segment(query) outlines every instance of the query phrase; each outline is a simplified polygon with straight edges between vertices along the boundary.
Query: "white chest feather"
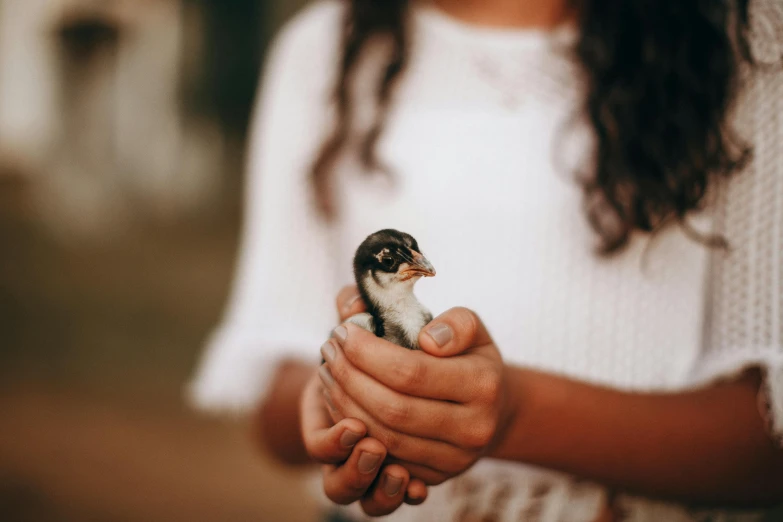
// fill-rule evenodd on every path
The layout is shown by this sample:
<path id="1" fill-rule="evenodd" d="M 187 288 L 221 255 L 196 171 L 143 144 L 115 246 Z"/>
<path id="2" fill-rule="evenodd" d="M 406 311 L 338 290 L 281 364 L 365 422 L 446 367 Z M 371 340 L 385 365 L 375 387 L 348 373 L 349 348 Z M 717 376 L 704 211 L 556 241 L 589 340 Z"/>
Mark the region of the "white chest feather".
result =
<path id="1" fill-rule="evenodd" d="M 430 314 L 411 293 L 412 299 L 402 302 L 400 307 L 382 311 L 384 321 L 387 326 L 387 330 L 391 330 L 390 323 L 398 327 L 411 345 L 417 345 L 418 336 L 421 330 L 429 321 Z"/>
<path id="2" fill-rule="evenodd" d="M 419 333 L 424 326 L 431 320 L 431 313 L 418 301 L 413 292 L 414 281 L 404 282 L 393 281 L 390 276 L 388 281 L 383 276 L 379 276 L 379 282 L 369 276 L 364 281 L 365 288 L 377 307 L 386 331 L 386 337 L 390 340 L 416 346 Z M 404 339 L 394 339 L 400 336 Z"/>

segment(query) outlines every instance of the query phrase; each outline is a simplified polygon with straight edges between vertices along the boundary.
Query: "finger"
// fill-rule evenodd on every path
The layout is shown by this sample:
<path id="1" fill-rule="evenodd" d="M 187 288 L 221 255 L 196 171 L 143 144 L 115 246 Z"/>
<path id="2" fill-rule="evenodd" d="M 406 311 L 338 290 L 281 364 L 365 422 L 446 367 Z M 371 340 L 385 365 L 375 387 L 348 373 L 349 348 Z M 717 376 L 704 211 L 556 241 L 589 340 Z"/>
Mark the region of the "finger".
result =
<path id="1" fill-rule="evenodd" d="M 341 322 L 356 314 L 366 311 L 366 306 L 361 297 L 357 285 L 350 285 L 342 288 L 338 294 L 336 301 L 337 308 Z"/>
<path id="2" fill-rule="evenodd" d="M 386 464 L 398 464 L 407 469 L 413 481 L 418 480 L 425 488 L 425 497 L 426 495 L 426 488 L 430 486 L 438 486 L 459 473 L 446 473 L 421 464 L 418 464 L 392 457 L 387 457 Z M 418 492 L 415 488 L 414 493 Z"/>
<path id="3" fill-rule="evenodd" d="M 324 466 L 324 492 L 329 499 L 340 505 L 345 505 L 355 502 L 363 497 L 376 478 L 387 452 L 383 445 L 377 440 L 370 438 L 366 438 L 357 443 L 350 456 L 344 464 L 337 466 L 328 465 Z"/>
<path id="4" fill-rule="evenodd" d="M 356 402 L 343 391 L 337 383 L 333 382 L 324 392 L 332 403 L 346 417 L 359 419 L 366 425 L 368 435 L 380 441 L 390 454 L 398 458 L 448 472 L 458 472 L 465 469 L 473 461 L 470 453 L 460 448 L 442 441 L 415 437 L 401 433 L 380 423 L 359 406 Z"/>
<path id="5" fill-rule="evenodd" d="M 469 422 L 464 405 L 451 402 L 430 400 L 402 394 L 386 386 L 354 367 L 344 355 L 339 347 L 335 347 L 331 360 L 318 370 L 324 386 L 330 385 L 332 378 L 340 385 L 341 389 L 378 422 L 401 433 L 417 437 L 439 440 L 455 444 L 462 439 L 462 427 Z"/>
<path id="6" fill-rule="evenodd" d="M 461 354 L 474 348 L 492 344 L 492 340 L 483 323 L 475 313 L 466 308 L 457 307 L 449 310 L 433 320 L 420 332 L 418 340 L 422 350 L 437 357 L 449 357 Z"/>
<path id="7" fill-rule="evenodd" d="M 412 478 L 408 485 L 405 498 L 405 503 L 414 506 L 422 504 L 426 499 L 428 495 L 428 488 L 422 480 L 416 478 Z"/>
<path id="8" fill-rule="evenodd" d="M 321 388 L 320 393 L 321 391 L 323 399 L 325 407 L 328 411 L 332 424 L 336 424 L 345 419 L 345 415 L 338 409 L 332 401 L 330 395 L 326 392 L 325 388 Z"/>
<path id="9" fill-rule="evenodd" d="M 341 462 L 347 459 L 351 453 L 352 449 L 366 434 L 366 426 L 360 421 L 356 419 L 344 419 L 332 426 L 322 402 L 317 380 L 311 379 L 303 394 L 301 416 L 301 431 L 305 447 L 312 460 L 323 463 L 334 463 Z"/>
<path id="10" fill-rule="evenodd" d="M 332 341 L 340 347 L 348 360 L 357 368 L 386 386 L 401 393 L 418 397 L 462 403 L 471 401 L 476 393 L 476 387 L 483 377 L 484 361 L 471 360 L 466 357 L 438 358 L 421 351 L 406 350 L 347 322 L 336 329 Z M 325 361 L 335 357 L 336 350 L 330 351 L 329 346 L 333 343 L 328 343 L 321 349 Z"/>
<path id="11" fill-rule="evenodd" d="M 366 435 L 366 429 L 363 423 L 356 419 L 345 419 L 327 430 L 321 430 L 311 434 L 305 443 L 308 453 L 313 460 L 320 463 L 329 463 L 333 464 L 345 461 L 350 455 L 354 446 Z"/>
<path id="12" fill-rule="evenodd" d="M 389 466 L 385 466 L 380 476 L 368 493 L 361 501 L 362 508 L 366 514 L 372 517 L 384 516 L 390 514 L 398 509 L 404 503 L 406 491 L 410 480 L 409 472 L 401 466 L 393 464 Z"/>

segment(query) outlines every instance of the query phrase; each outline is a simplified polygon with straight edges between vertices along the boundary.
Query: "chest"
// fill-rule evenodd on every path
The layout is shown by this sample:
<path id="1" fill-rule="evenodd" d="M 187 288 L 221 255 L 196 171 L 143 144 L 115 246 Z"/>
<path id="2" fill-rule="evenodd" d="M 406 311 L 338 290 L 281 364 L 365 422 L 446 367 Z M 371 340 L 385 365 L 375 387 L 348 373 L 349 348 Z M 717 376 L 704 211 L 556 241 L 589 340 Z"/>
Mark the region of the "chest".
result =
<path id="1" fill-rule="evenodd" d="M 392 291 L 384 292 L 371 292 L 374 308 L 376 334 L 396 344 L 413 349 L 418 349 L 418 336 L 423 327 L 427 325 L 432 319 L 432 315 L 413 294 L 407 291 L 397 295 Z"/>
<path id="2" fill-rule="evenodd" d="M 381 318 L 381 322 L 384 338 L 396 344 L 408 347 L 412 349 L 418 349 L 418 336 L 423 327 L 428 323 L 431 317 L 424 309 L 409 311 L 404 314 L 393 312 L 385 315 Z"/>
<path id="3" fill-rule="evenodd" d="M 590 141 L 583 136 L 561 141 L 559 130 L 567 115 L 533 110 L 498 118 L 482 113 L 438 111 L 403 111 L 396 115 L 381 144 L 382 157 L 392 168 L 393 179 L 367 177 L 347 170 L 340 185 L 342 216 L 339 227 L 341 251 L 350 253 L 366 234 L 388 226 L 412 233 L 438 271 L 438 277 L 420 282 L 416 290 L 421 302 L 436 315 L 454 306 L 467 306 L 480 314 L 507 361 L 628 389 L 673 389 L 685 383 L 702 344 L 709 251 L 672 227 L 652 239 L 636 236 L 623 254 L 607 259 L 594 254 L 592 234 L 582 211 L 581 189 L 572 175 L 572 168 L 589 155 Z M 705 217 L 694 222 L 699 230 L 709 230 L 709 219 Z M 406 326 L 406 331 L 418 331 L 423 325 L 419 319 Z M 348 270 L 339 276 L 343 282 L 351 282 Z M 340 263 L 348 268 L 349 258 Z"/>

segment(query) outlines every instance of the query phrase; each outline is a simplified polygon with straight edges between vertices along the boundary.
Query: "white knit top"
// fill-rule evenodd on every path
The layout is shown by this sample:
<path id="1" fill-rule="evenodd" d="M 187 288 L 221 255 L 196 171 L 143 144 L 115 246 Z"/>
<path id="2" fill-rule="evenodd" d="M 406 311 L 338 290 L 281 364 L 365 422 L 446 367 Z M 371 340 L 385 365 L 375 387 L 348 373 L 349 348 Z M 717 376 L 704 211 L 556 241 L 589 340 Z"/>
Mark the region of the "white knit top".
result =
<path id="1" fill-rule="evenodd" d="M 583 92 L 579 69 L 567 52 L 574 33 L 483 29 L 460 23 L 431 8 L 416 6 L 411 19 L 412 61 L 395 93 L 395 100 L 379 151 L 395 178 L 366 176 L 350 154 L 342 160 L 337 179 L 339 219 L 329 226 L 318 217 L 308 176 L 316 152 L 332 126 L 331 95 L 336 77 L 344 3 L 319 1 L 297 17 L 278 37 L 268 64 L 253 133 L 243 243 L 233 295 L 222 325 L 215 332 L 190 391 L 199 407 L 215 410 L 245 410 L 261 399 L 278 359 L 291 356 L 317 364 L 320 347 L 337 321 L 333 301 L 340 286 L 352 282 L 351 258 L 361 239 L 381 228 L 397 228 L 413 235 L 439 274 L 417 284 L 417 296 L 436 315 L 457 304 L 476 310 L 488 326 L 506 361 L 626 390 L 680 390 L 702 385 L 757 364 L 768 370 L 766 382 L 776 430 L 783 431 L 783 66 L 783 9 L 778 1 L 752 3 L 753 28 L 769 32 L 754 39 L 754 54 L 768 64 L 749 75 L 737 115 L 738 126 L 755 147 L 754 162 L 718 192 L 719 200 L 692 222 L 699 231 L 723 231 L 732 251 L 709 250 L 673 227 L 650 239 L 638 233 L 623 254 L 605 259 L 594 254 L 594 236 L 584 217 L 581 188 L 571 177 L 574 166 L 591 161 L 592 134 L 585 121 L 561 132 L 581 106 Z M 496 515 L 495 520 L 590 521 L 606 495 L 600 486 L 525 465 L 485 460 L 461 477 L 433 489 L 424 506 L 400 508 L 389 520 L 451 521 L 465 515 Z M 623 496 L 618 500 L 631 521 L 692 520 L 697 516 L 686 508 Z M 359 75 L 360 125 L 372 120 L 373 101 Z M 371 79 L 380 56 L 371 49 L 360 71 Z"/>

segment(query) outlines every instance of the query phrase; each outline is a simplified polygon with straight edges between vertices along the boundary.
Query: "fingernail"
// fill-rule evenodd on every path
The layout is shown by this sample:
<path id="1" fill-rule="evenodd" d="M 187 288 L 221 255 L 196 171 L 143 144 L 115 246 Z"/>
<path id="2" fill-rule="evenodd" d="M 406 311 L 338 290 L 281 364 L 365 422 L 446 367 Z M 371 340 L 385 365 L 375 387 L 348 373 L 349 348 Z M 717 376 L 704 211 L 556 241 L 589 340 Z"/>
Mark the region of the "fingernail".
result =
<path id="1" fill-rule="evenodd" d="M 332 387 L 335 383 L 334 379 L 330 371 L 327 366 L 323 365 L 319 367 L 318 373 L 321 379 L 324 384 L 328 387 Z"/>
<path id="2" fill-rule="evenodd" d="M 430 335 L 439 347 L 445 346 L 448 342 L 452 340 L 453 336 L 452 329 L 446 324 L 440 323 L 426 329 L 426 333 Z"/>
<path id="3" fill-rule="evenodd" d="M 331 362 L 335 359 L 336 353 L 334 346 L 331 342 L 327 341 L 321 348 L 321 352 L 323 359 L 327 362 Z"/>
<path id="4" fill-rule="evenodd" d="M 346 430 L 342 435 L 340 439 L 340 444 L 345 448 L 350 448 L 357 444 L 359 440 L 361 440 L 362 436 L 361 434 Z"/>
<path id="5" fill-rule="evenodd" d="M 380 463 L 381 457 L 382 456 L 364 452 L 361 453 L 358 463 L 358 470 L 363 474 L 368 474 L 374 472 Z"/>
<path id="6" fill-rule="evenodd" d="M 347 340 L 348 331 L 347 330 L 344 326 L 341 325 L 334 329 L 333 334 L 339 341 L 343 342 Z"/>
<path id="7" fill-rule="evenodd" d="M 351 298 L 348 301 L 344 306 L 344 310 L 346 313 L 349 312 L 354 304 L 360 297 L 359 295 L 356 295 Z"/>
<path id="8" fill-rule="evenodd" d="M 384 487 L 384 491 L 387 496 L 392 497 L 396 496 L 400 491 L 403 480 L 400 478 L 389 475 L 386 475 Z"/>

